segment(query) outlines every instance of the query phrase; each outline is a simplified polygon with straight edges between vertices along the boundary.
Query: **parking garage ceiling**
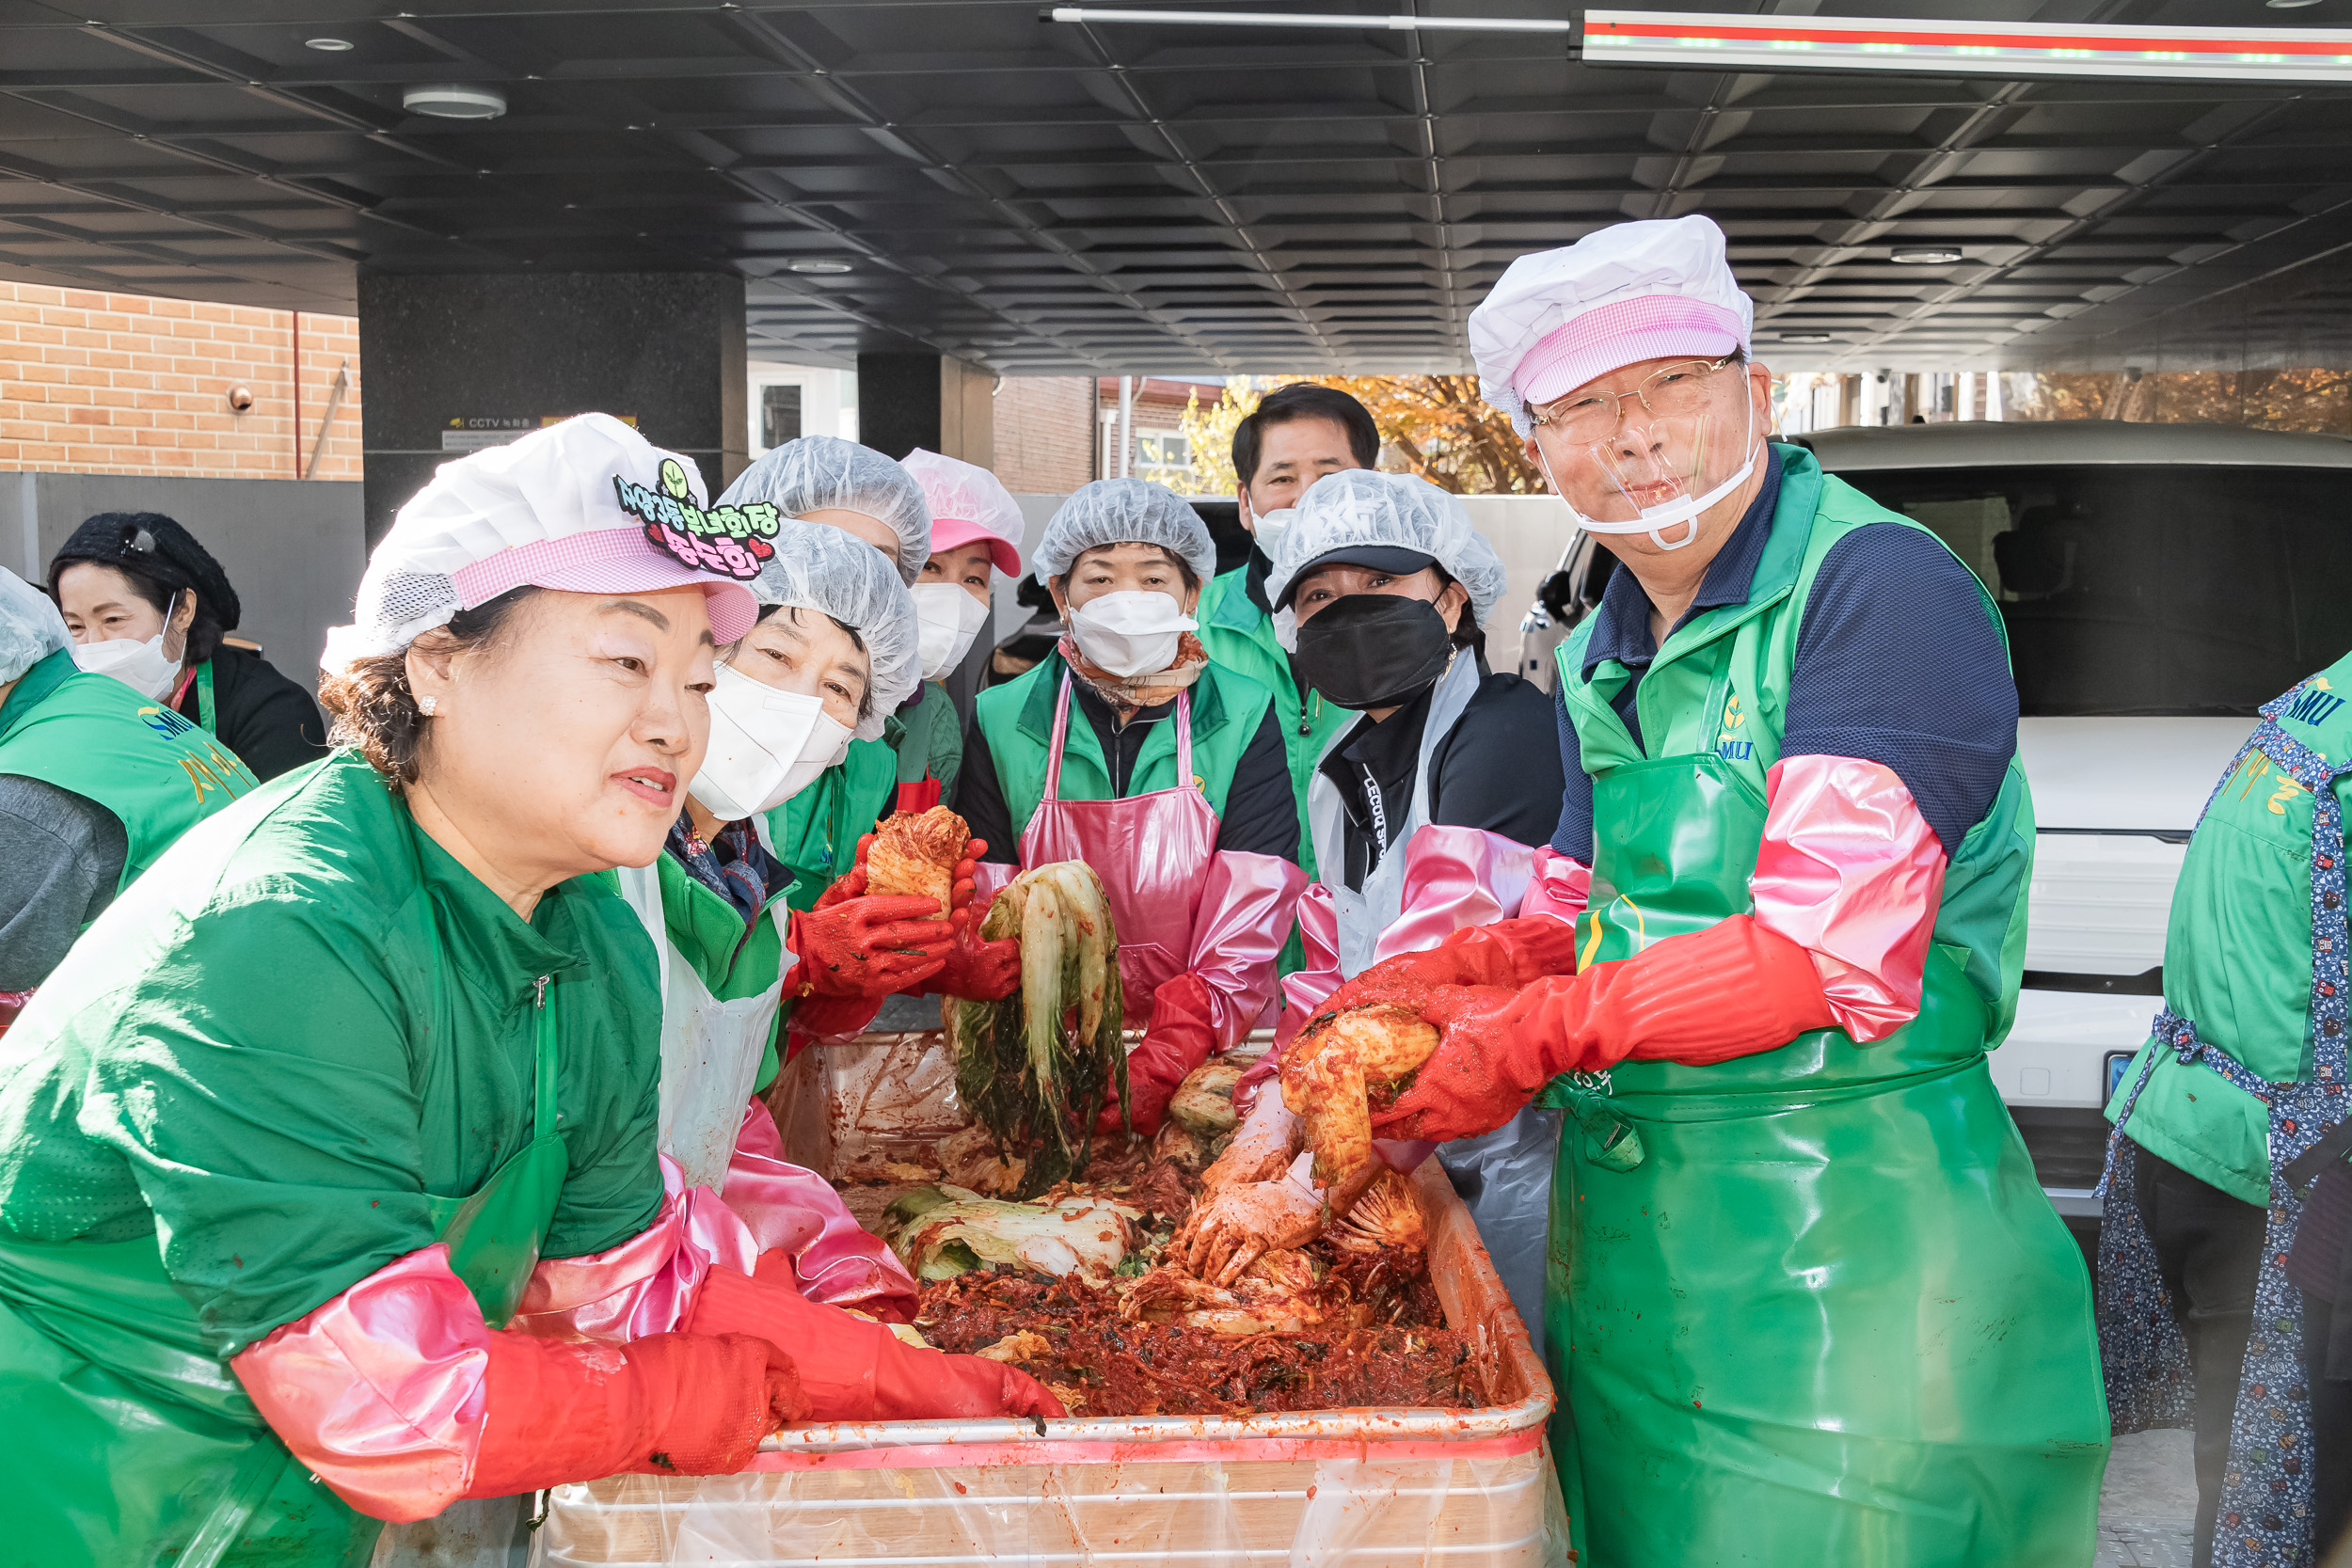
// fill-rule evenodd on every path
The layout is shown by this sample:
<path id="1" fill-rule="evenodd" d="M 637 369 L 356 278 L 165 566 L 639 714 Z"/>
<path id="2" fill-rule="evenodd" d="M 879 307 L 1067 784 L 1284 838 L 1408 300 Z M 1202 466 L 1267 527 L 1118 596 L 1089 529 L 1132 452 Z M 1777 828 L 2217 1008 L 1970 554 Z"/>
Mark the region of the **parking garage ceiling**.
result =
<path id="1" fill-rule="evenodd" d="M 1572 37 L 1424 31 L 1240 29 L 1042 22 L 1037 0 L 800 5 L 417 0 L 404 12 L 319 0 L 0 0 L 0 277 L 309 309 L 352 309 L 357 273 L 732 270 L 746 277 L 754 350 L 834 363 L 861 351 L 933 347 L 1008 373 L 1465 370 L 1465 317 L 1512 259 L 1621 219 L 1705 212 L 1726 229 L 1737 272 L 1758 300 L 1758 353 L 1789 368 L 2348 363 L 2352 315 L 2352 91 L 2338 87 L 1673 71 L 1581 64 Z M 1700 9 L 2137 24 L 2352 25 L 2352 0 L 2267 11 L 2240 0 L 2012 0 L 2009 5 L 1713 0 Z M 425 83 L 492 88 L 508 105 L 495 119 L 431 119 L 402 106 Z M 1531 0 L 1421 0 L 1422 15 L 1561 16 Z M 1413 0 L 1220 0 L 1226 8 L 1400 11 Z M 1956 260 L 1899 264 L 1898 249 L 1954 251 Z"/>

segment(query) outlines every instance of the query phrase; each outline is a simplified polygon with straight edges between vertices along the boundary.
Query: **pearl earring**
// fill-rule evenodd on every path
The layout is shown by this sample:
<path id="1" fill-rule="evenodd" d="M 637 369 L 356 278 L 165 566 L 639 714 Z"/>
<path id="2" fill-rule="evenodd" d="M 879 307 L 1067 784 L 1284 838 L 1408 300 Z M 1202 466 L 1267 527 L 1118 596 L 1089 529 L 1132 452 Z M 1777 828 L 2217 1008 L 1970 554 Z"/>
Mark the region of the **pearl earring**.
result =
<path id="1" fill-rule="evenodd" d="M 435 716 L 437 706 L 437 697 L 430 694 L 421 697 L 419 703 L 420 710 L 423 716 L 429 718 Z"/>

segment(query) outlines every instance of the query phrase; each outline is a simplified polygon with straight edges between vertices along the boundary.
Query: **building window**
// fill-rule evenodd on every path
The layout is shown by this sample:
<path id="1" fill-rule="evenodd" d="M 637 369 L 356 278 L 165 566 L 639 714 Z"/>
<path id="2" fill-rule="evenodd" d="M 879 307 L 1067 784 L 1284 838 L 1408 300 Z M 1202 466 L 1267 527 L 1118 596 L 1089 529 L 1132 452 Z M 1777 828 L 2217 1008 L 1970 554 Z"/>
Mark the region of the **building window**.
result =
<path id="1" fill-rule="evenodd" d="M 1138 470 L 1163 470 L 1189 474 L 1193 467 L 1189 437 L 1180 433 L 1137 433 L 1136 462 Z"/>
<path id="2" fill-rule="evenodd" d="M 796 384 L 771 385 L 761 388 L 761 447 L 771 450 L 799 438 L 802 433 L 803 388 Z"/>

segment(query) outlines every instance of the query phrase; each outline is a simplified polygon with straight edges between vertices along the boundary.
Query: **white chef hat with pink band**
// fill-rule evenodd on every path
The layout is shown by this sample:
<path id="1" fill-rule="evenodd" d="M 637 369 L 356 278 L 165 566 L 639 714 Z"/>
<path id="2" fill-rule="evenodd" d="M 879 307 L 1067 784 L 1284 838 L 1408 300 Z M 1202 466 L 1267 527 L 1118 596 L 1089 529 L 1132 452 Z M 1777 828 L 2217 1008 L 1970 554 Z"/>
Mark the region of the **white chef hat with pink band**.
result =
<path id="1" fill-rule="evenodd" d="M 757 601 L 749 586 L 773 553 L 781 517 L 774 507 L 708 506 L 699 469 L 690 458 L 655 447 L 630 426 L 610 416 L 589 413 L 532 433 L 512 443 L 445 463 L 395 517 L 391 530 L 371 554 L 356 600 L 354 625 L 330 628 L 321 668 L 341 674 L 358 658 L 401 652 L 421 633 L 522 586 L 596 594 L 648 593 L 692 586 L 703 591 L 715 641 L 723 644 L 739 639 L 756 620 Z"/>
<path id="2" fill-rule="evenodd" d="M 1518 257 L 1469 318 L 1469 338 L 1486 402 L 1507 413 L 1522 436 L 1534 429 L 1526 408 L 1549 403 L 1610 372 L 1647 359 L 1686 356 L 1711 360 L 1749 347 L 1754 304 L 1740 289 L 1727 262 L 1724 235 L 1709 218 L 1693 214 L 1678 219 L 1629 221 L 1600 230 L 1569 246 Z"/>

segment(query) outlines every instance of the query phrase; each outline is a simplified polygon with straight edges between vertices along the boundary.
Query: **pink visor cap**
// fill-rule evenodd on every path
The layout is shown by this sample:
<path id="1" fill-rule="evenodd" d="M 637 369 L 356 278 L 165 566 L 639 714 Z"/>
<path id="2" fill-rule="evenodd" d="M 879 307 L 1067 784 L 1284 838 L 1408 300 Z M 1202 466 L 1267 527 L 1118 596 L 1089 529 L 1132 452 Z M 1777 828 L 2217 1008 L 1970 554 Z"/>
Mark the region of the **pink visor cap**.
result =
<path id="1" fill-rule="evenodd" d="M 1742 346 L 1744 324 L 1732 309 L 1680 294 L 1655 294 L 1618 300 L 1577 315 L 1541 339 L 1520 360 L 1510 380 L 1522 404 L 1536 408 L 1623 366 L 1649 359 L 1681 356 L 1708 359 L 1722 358 Z"/>
<path id="2" fill-rule="evenodd" d="M 714 641 L 723 645 L 740 640 L 757 620 L 758 601 L 747 582 L 720 578 L 702 567 L 686 565 L 653 544 L 644 527 L 583 531 L 525 543 L 451 572 L 451 581 L 467 609 L 474 608 L 516 588 L 525 586 L 590 594 L 650 593 L 692 586 L 703 591 Z"/>
<path id="3" fill-rule="evenodd" d="M 992 564 L 1009 577 L 1019 578 L 1022 568 L 1017 547 L 999 534 L 975 521 L 933 515 L 930 545 L 934 554 L 982 542 L 988 545 Z"/>

